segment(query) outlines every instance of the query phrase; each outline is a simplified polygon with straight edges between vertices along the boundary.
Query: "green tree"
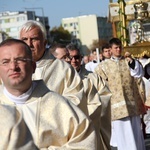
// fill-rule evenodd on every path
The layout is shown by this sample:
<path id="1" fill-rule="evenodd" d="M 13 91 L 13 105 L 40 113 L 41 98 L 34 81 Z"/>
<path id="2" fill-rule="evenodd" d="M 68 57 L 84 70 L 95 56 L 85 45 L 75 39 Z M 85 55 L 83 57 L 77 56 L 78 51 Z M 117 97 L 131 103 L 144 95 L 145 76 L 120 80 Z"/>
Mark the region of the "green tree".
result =
<path id="1" fill-rule="evenodd" d="M 6 39 L 11 38 L 10 36 L 9 38 L 9 36 L 6 32 L 2 31 L 0 31 L 0 36 L 1 34 L 2 41 Z"/>
<path id="2" fill-rule="evenodd" d="M 91 46 L 90 44 L 90 49 L 91 51 L 97 48 L 99 48 L 100 51 L 101 49 L 101 48 L 104 44 L 108 43 L 108 41 L 100 39 L 98 40 L 93 40 L 93 42 Z"/>
<path id="3" fill-rule="evenodd" d="M 57 27 L 52 28 L 52 30 L 50 32 L 51 42 L 54 43 L 54 42 L 59 43 L 64 43 L 65 44 L 70 43 L 72 35 L 71 37 L 71 35 L 68 30 L 66 30 L 61 26 Z"/>

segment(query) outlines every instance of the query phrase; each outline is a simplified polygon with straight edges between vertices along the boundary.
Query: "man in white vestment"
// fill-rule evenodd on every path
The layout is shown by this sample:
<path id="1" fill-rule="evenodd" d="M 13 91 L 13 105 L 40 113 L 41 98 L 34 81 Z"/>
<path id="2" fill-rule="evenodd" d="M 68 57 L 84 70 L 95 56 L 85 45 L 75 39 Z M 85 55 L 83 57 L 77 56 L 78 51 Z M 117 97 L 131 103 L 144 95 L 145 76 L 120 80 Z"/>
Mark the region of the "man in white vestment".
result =
<path id="1" fill-rule="evenodd" d="M 48 49 L 45 48 L 47 43 L 46 36 L 46 32 L 45 27 L 41 23 L 37 21 L 30 20 L 23 24 L 20 30 L 19 37 L 23 41 L 28 44 L 32 52 L 33 58 L 36 62 L 36 67 L 37 65 L 35 72 L 33 76 L 33 80 L 36 80 L 43 79 L 49 89 L 56 92 L 61 95 L 65 97 L 79 107 L 83 111 L 87 114 L 87 109 L 84 101 L 83 99 L 84 95 L 83 90 L 83 84 L 79 76 L 70 65 L 65 62 L 58 59 L 55 59 Z"/>
<path id="2" fill-rule="evenodd" d="M 143 85 L 142 78 L 144 74 L 142 65 L 136 60 L 126 53 L 124 58 L 121 54 L 122 52 L 122 45 L 121 41 L 117 38 L 112 38 L 109 42 L 112 55 L 111 58 L 106 61 L 102 61 L 95 69 L 95 72 L 101 76 L 107 83 L 111 92 L 112 92 L 111 103 L 111 114 L 112 124 L 111 131 L 112 131 L 110 144 L 113 148 L 111 149 L 116 148 L 119 150 L 145 150 L 145 146 L 144 142 L 143 133 L 141 129 L 141 120 L 140 115 L 145 113 L 144 102 L 144 90 Z"/>
<path id="3" fill-rule="evenodd" d="M 145 73 L 143 79 L 143 80 L 145 84 L 145 91 L 146 99 L 145 104 L 147 109 L 146 113 L 143 117 L 143 119 L 145 126 L 145 137 L 148 138 L 150 134 L 150 108 L 149 104 L 150 98 L 150 79 L 149 81 L 150 73 L 150 58 L 146 55 L 145 55 L 141 58 L 139 58 L 139 60 L 143 66 Z"/>
<path id="4" fill-rule="evenodd" d="M 96 50 L 95 48 L 91 53 L 90 55 L 91 59 L 86 65 L 85 63 L 85 69 L 89 71 L 94 72 L 95 67 L 98 65 L 97 59 L 97 55 Z"/>
<path id="5" fill-rule="evenodd" d="M 145 73 L 145 77 L 146 79 L 150 79 L 150 59 L 149 57 L 144 67 Z"/>
<path id="6" fill-rule="evenodd" d="M 55 44 L 50 47 L 50 50 L 55 57 L 59 59 L 63 60 L 67 62 L 70 62 L 74 69 L 78 72 L 80 76 L 83 80 L 84 85 L 84 89 L 86 97 L 88 110 L 88 113 L 90 117 L 94 124 L 97 131 L 98 137 L 101 139 L 98 139 L 98 149 L 110 149 L 109 143 L 110 141 L 110 127 L 111 129 L 110 120 L 110 107 L 109 103 L 111 94 L 108 89 L 104 82 L 102 81 L 100 77 L 97 76 L 97 74 L 93 74 L 92 72 L 86 70 L 84 65 L 81 65 L 82 55 L 81 57 L 80 50 L 73 44 L 71 43 L 67 45 L 67 48 L 69 51 L 70 52 L 66 51 L 66 48 L 61 46 L 61 44 Z M 68 54 L 69 52 L 70 56 Z M 67 60 L 71 59 L 70 60 L 70 61 Z M 100 104 L 102 103 L 103 105 Z"/>
<path id="7" fill-rule="evenodd" d="M 32 59 L 32 54 L 30 49 L 28 45 L 21 40 L 13 39 L 9 39 L 4 41 L 0 44 L 0 76 L 3 82 L 4 87 L 2 92 L 0 96 L 0 104 L 5 105 L 15 106 L 22 116 L 32 135 L 34 142 L 38 149 L 63 150 L 69 150 L 73 149 L 80 150 L 97 150 L 97 140 L 95 131 L 91 122 L 81 110 L 72 103 L 68 102 L 68 100 L 56 93 L 49 90 L 42 80 L 38 80 L 32 81 L 32 75 L 34 72 L 36 67 L 35 63 Z M 21 137 L 20 135 L 20 140 L 27 137 Z"/>

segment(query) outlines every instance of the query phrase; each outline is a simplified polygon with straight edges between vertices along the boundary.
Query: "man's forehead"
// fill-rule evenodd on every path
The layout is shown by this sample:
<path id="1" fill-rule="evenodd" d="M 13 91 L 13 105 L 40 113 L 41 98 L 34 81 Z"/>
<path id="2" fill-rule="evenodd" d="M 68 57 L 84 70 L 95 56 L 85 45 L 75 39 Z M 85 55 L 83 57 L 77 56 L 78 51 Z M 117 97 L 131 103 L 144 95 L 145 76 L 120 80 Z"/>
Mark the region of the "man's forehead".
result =
<path id="1" fill-rule="evenodd" d="M 111 50 L 108 48 L 103 48 L 105 49 L 102 51 L 106 52 Z"/>
<path id="2" fill-rule="evenodd" d="M 72 54 L 78 55 L 80 53 L 76 50 L 69 50 L 70 55 L 74 55 Z"/>
<path id="3" fill-rule="evenodd" d="M 19 54 L 19 55 L 23 56 L 27 55 L 25 46 L 21 44 L 12 45 L 14 44 L 10 45 L 6 45 L 0 48 L 0 53 L 1 51 L 0 56 L 2 57 L 11 56 L 15 56 Z"/>
<path id="4" fill-rule="evenodd" d="M 121 47 L 121 45 L 113 44 L 112 43 L 112 47 Z"/>
<path id="5" fill-rule="evenodd" d="M 42 31 L 38 28 L 34 27 L 36 28 L 31 28 L 27 30 L 26 29 L 22 29 L 20 33 L 22 35 L 33 35 L 31 34 L 36 35 L 41 35 L 42 33 Z"/>

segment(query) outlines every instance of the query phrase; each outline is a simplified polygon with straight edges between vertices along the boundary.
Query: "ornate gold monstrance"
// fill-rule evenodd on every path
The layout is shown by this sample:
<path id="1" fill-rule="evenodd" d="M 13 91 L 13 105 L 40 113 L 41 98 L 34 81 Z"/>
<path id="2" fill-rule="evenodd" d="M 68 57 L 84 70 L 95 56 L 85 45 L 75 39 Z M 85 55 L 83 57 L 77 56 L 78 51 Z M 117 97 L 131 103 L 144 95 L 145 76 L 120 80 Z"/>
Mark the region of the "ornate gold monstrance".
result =
<path id="1" fill-rule="evenodd" d="M 150 41 L 149 41 L 145 38 L 143 24 L 143 20 L 150 19 L 150 0 L 142 0 L 144 1 L 138 0 L 127 1 L 123 0 L 118 0 L 118 2 L 113 2 L 113 0 L 110 0 L 109 7 L 109 20 L 112 24 L 113 30 L 113 36 L 116 37 L 120 38 L 124 47 L 124 52 L 128 51 L 135 57 L 141 57 L 145 55 L 149 56 L 150 58 Z M 129 40 L 130 42 L 130 43 L 128 42 Z"/>

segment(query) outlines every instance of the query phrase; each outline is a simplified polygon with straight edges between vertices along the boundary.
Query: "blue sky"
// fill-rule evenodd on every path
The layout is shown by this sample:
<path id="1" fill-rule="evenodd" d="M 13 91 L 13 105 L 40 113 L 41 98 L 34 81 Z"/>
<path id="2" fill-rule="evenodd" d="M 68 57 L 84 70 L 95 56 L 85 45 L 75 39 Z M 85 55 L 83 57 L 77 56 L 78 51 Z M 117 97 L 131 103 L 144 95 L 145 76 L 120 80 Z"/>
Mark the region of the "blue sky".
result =
<path id="1" fill-rule="evenodd" d="M 98 16 L 107 16 L 108 12 L 108 8 L 109 0 L 66 0 L 0 0 L 0 12 L 7 11 L 24 11 L 26 7 L 27 10 L 33 10 L 32 7 L 35 10 L 37 15 L 41 15 L 42 17 L 42 9 L 44 13 L 44 16 L 48 16 L 49 18 L 49 23 L 51 27 L 58 26 L 61 24 L 61 20 L 62 18 L 75 17 L 80 15 L 84 15 L 95 14 Z"/>

